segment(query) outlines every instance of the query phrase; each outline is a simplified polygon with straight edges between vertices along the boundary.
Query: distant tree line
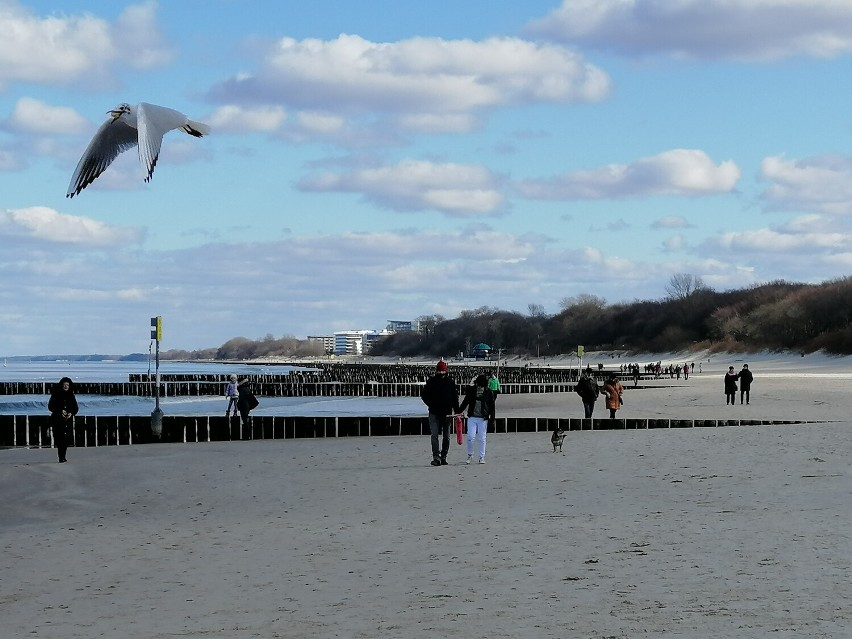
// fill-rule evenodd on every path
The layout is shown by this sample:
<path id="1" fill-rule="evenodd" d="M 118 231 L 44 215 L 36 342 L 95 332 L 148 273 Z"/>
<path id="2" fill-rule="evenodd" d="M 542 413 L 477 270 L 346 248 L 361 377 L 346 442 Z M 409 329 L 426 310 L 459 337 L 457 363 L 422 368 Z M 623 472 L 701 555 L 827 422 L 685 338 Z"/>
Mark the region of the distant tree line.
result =
<path id="1" fill-rule="evenodd" d="M 401 357 L 450 357 L 460 353 L 468 354 L 474 344 L 483 342 L 509 356 L 549 356 L 574 352 L 579 344 L 587 350 L 623 350 L 637 352 L 660 352 L 707 348 L 718 351 L 794 350 L 807 353 L 819 350 L 834 354 L 852 354 L 852 277 L 815 284 L 776 281 L 743 289 L 718 292 L 705 285 L 701 278 L 683 272 L 672 276 L 663 299 L 609 304 L 602 298 L 588 293 L 562 299 L 559 313 L 548 315 L 540 304 L 530 304 L 526 313 L 488 307 L 466 310 L 453 320 L 437 315 L 419 317 L 421 332 L 400 332 L 377 341 L 370 355 Z M 221 346 L 194 351 L 172 350 L 160 354 L 165 359 L 198 360 L 247 360 L 265 357 L 304 357 L 324 355 L 322 344 L 289 336 L 278 338 L 268 335 L 258 341 L 236 336 Z"/>
<path id="2" fill-rule="evenodd" d="M 424 333 L 398 333 L 377 342 L 370 354 L 404 356 L 449 356 L 469 351 L 471 344 L 483 342 L 507 355 L 542 356 L 575 352 L 579 344 L 587 350 L 624 350 L 638 352 L 659 352 L 708 348 L 719 351 L 789 350 L 805 352 L 821 350 L 835 354 L 852 354 L 852 277 L 814 285 L 777 281 L 738 290 L 718 292 L 706 286 L 699 277 L 681 273 L 672 277 L 664 299 L 653 301 L 643 300 L 609 305 L 603 298 L 588 294 L 562 299 L 558 314 L 547 315 L 539 305 L 531 304 L 526 314 L 484 307 L 463 312 L 455 319 L 428 317 L 429 330 Z"/>
<path id="3" fill-rule="evenodd" d="M 236 337 L 229 340 L 219 347 L 209 348 L 191 351 L 177 349 L 169 350 L 161 354 L 161 359 L 180 360 L 210 360 L 233 361 L 251 360 L 266 357 L 296 358 L 322 356 L 325 352 L 322 343 L 314 340 L 301 340 L 291 336 L 276 338 L 270 334 L 255 341 L 244 337 Z"/>

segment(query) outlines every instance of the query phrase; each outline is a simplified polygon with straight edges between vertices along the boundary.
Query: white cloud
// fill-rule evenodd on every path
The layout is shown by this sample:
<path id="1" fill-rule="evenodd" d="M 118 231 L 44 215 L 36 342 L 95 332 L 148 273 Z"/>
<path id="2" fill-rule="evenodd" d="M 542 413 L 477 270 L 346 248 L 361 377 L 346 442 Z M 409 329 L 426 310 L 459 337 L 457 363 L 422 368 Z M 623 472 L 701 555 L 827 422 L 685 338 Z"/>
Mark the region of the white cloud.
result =
<path id="1" fill-rule="evenodd" d="M 676 234 L 664 240 L 662 244 L 664 251 L 669 252 L 677 252 L 682 250 L 685 248 L 686 244 L 684 237 L 680 234 Z"/>
<path id="2" fill-rule="evenodd" d="M 27 133 L 44 134 L 57 134 L 62 135 L 86 132 L 89 128 L 88 121 L 71 108 L 51 106 L 39 100 L 22 96 L 16 103 L 12 113 L 6 123 L 7 128 Z"/>
<path id="3" fill-rule="evenodd" d="M 361 169 L 338 173 L 326 173 L 306 178 L 299 183 L 299 188 L 306 191 L 327 192 L 360 192 L 365 199 L 394 210 L 409 211 L 434 209 L 453 216 L 473 216 L 495 214 L 502 208 L 505 199 L 500 189 L 500 180 L 483 166 L 478 165 L 447 163 L 440 164 L 426 161 L 408 160 L 393 165 Z"/>
<path id="4" fill-rule="evenodd" d="M 12 82 L 67 85 L 81 83 L 88 86 L 111 76 L 111 67 L 124 66 L 135 68 L 147 68 L 167 61 L 171 54 L 155 24 L 156 2 L 149 2 L 127 6 L 113 24 L 90 14 L 75 16 L 58 15 L 38 16 L 14 0 L 0 3 L 0 79 L 0 91 Z"/>
<path id="5" fill-rule="evenodd" d="M 246 108 L 235 105 L 225 105 L 216 109 L 206 121 L 215 131 L 236 133 L 257 132 L 272 132 L 278 130 L 287 117 L 286 111 L 281 106 L 262 106 L 251 108 Z"/>
<path id="6" fill-rule="evenodd" d="M 302 110 L 349 114 L 380 113 L 401 115 L 400 123 L 422 131 L 431 124 L 443 131 L 473 126 L 475 121 L 469 114 L 485 109 L 527 103 L 576 103 L 602 100 L 608 94 L 610 86 L 608 75 L 571 50 L 558 46 L 535 43 L 515 38 L 492 38 L 482 41 L 415 38 L 394 43 L 374 43 L 355 35 L 344 34 L 333 40 L 281 38 L 268 53 L 257 72 L 235 76 L 216 87 L 211 94 L 214 99 L 229 104 L 279 104 Z"/>
<path id="7" fill-rule="evenodd" d="M 651 229 L 670 229 L 693 228 L 694 226 L 684 216 L 676 215 L 671 216 L 664 216 L 654 221 L 651 225 Z"/>
<path id="8" fill-rule="evenodd" d="M 14 171 L 22 169 L 25 165 L 19 154 L 14 153 L 11 151 L 0 148 L 0 171 Z"/>
<path id="9" fill-rule="evenodd" d="M 303 111 L 299 113 L 297 119 L 300 126 L 305 130 L 325 134 L 325 135 L 338 133 L 345 127 L 345 123 L 344 119 L 336 115 L 324 113 Z"/>
<path id="10" fill-rule="evenodd" d="M 86 247 L 115 247 L 138 242 L 144 234 L 139 228 L 111 226 L 89 218 L 62 214 L 47 207 L 35 206 L 21 209 L 9 209 L 0 211 L 0 238 L 37 240 L 46 243 L 76 245 Z"/>
<path id="11" fill-rule="evenodd" d="M 627 56 L 665 54 L 681 57 L 705 59 L 775 60 L 800 55 L 819 57 L 834 57 L 852 51 L 852 5 L 846 0 L 563 0 L 562 5 L 543 18 L 528 25 L 531 32 L 559 41 L 616 52 Z"/>
<path id="12" fill-rule="evenodd" d="M 794 210 L 842 215 L 852 214 L 852 157 L 837 155 L 825 155 L 801 160 L 789 160 L 782 156 L 766 157 L 761 164 L 761 177 L 773 183 L 762 193 L 767 205 L 771 209 L 782 210 Z"/>
<path id="13" fill-rule="evenodd" d="M 597 169 L 570 172 L 550 179 L 523 180 L 517 183 L 518 190 L 528 198 L 561 200 L 602 199 L 653 196 L 695 196 L 730 192 L 735 188 L 741 174 L 740 170 L 733 161 L 726 161 L 716 165 L 702 150 L 674 149 L 654 156 L 643 158 L 631 164 L 613 164 Z"/>
<path id="14" fill-rule="evenodd" d="M 764 228 L 760 229 L 737 232 L 729 232 L 721 234 L 717 240 L 720 246 L 734 251 L 778 253 L 787 256 L 792 252 L 801 252 L 810 253 L 815 250 L 828 249 L 849 249 L 852 245 L 852 237 L 847 233 L 834 232 L 788 233 L 776 229 Z"/>

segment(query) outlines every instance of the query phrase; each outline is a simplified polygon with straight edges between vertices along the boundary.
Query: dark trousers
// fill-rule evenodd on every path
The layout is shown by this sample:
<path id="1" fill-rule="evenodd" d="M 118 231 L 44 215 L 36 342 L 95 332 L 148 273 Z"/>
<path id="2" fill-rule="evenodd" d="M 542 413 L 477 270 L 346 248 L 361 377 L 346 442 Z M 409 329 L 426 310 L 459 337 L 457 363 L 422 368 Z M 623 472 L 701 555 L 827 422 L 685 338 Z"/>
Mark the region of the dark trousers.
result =
<path id="1" fill-rule="evenodd" d="M 53 442 L 58 454 L 58 458 L 60 461 L 65 460 L 66 456 L 68 438 L 66 429 L 67 427 L 67 422 L 61 418 L 51 419 Z"/>
<path id="2" fill-rule="evenodd" d="M 589 401 L 583 400 L 584 409 L 585 413 L 585 418 L 592 418 L 595 405 L 595 400 Z"/>
<path id="3" fill-rule="evenodd" d="M 428 418 L 430 427 L 431 439 L 431 445 L 433 458 L 446 458 L 449 450 L 450 441 L 449 438 L 449 431 L 452 418 L 448 416 L 440 416 L 429 412 Z M 442 437 L 442 446 L 439 453 L 439 433 Z"/>
<path id="4" fill-rule="evenodd" d="M 745 397 L 746 404 L 747 403 L 749 403 L 750 399 L 750 394 L 749 389 L 742 389 L 740 393 L 740 402 L 742 405 L 743 401 L 743 397 Z"/>

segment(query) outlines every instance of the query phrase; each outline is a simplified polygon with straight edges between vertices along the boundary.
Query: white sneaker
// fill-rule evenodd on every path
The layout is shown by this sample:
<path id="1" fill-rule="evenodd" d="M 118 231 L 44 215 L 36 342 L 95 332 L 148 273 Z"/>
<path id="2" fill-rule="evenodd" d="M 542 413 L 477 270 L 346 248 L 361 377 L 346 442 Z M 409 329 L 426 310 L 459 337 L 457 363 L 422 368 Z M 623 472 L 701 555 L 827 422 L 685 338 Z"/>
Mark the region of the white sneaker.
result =
<path id="1" fill-rule="evenodd" d="M 483 458 L 479 458 L 479 462 L 477 463 L 481 464 L 485 464 L 485 459 Z"/>
<path id="2" fill-rule="evenodd" d="M 467 458 L 466 462 L 464 463 L 469 464 L 470 464 L 472 460 L 472 456 L 470 454 Z"/>

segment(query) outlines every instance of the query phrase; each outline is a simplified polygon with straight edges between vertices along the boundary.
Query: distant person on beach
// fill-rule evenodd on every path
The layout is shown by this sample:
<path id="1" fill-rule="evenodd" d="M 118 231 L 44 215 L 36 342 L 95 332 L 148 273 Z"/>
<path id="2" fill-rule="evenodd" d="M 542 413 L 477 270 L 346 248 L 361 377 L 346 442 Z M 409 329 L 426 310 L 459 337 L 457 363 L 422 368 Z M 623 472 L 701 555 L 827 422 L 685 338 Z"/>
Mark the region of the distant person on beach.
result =
<path id="1" fill-rule="evenodd" d="M 68 429 L 73 423 L 73 418 L 78 412 L 78 405 L 73 390 L 73 381 L 68 377 L 63 377 L 52 389 L 48 407 L 54 443 L 58 454 L 58 460 L 61 464 L 66 462 L 67 440 L 74 433 L 69 433 Z"/>
<path id="2" fill-rule="evenodd" d="M 232 408 L 236 416 L 237 412 L 237 404 L 239 396 L 237 386 L 237 376 L 233 374 L 230 375 L 225 394 L 228 399 L 228 405 L 226 411 L 226 418 L 230 416 Z"/>
<path id="3" fill-rule="evenodd" d="M 611 374 L 604 385 L 603 391 L 607 399 L 607 408 L 609 409 L 610 419 L 614 419 L 616 416 L 616 412 L 623 403 L 622 396 L 624 389 L 614 374 Z"/>
<path id="4" fill-rule="evenodd" d="M 421 398 L 428 408 L 428 416 L 431 438 L 432 459 L 431 466 L 447 465 L 447 456 L 449 449 L 449 430 L 453 414 L 460 413 L 457 386 L 453 379 L 448 375 L 448 364 L 444 360 L 437 362 L 435 374 L 427 380 L 421 393 Z M 442 438 L 440 450 L 439 448 L 439 434 Z"/>
<path id="5" fill-rule="evenodd" d="M 237 407 L 239 409 L 242 425 L 246 426 L 250 424 L 250 411 L 257 407 L 259 403 L 252 391 L 251 384 L 248 379 L 241 380 L 237 387 L 238 394 Z"/>
<path id="6" fill-rule="evenodd" d="M 593 412 L 600 393 L 597 383 L 587 371 L 584 371 L 580 379 L 575 387 L 575 391 L 581 398 L 584 408 L 584 417 L 588 419 L 593 417 Z"/>
<path id="7" fill-rule="evenodd" d="M 725 378 L 724 386 L 726 398 L 726 404 L 734 405 L 736 402 L 737 382 L 738 376 L 735 372 L 733 366 L 729 366 L 728 372 L 726 373 Z"/>
<path id="8" fill-rule="evenodd" d="M 753 381 L 753 375 L 749 369 L 747 364 L 744 364 L 742 370 L 737 374 L 740 382 L 740 404 L 742 405 L 743 401 L 743 397 L 745 397 L 745 403 L 750 404 L 750 388 Z"/>
<path id="9" fill-rule="evenodd" d="M 495 403 L 496 393 L 488 387 L 488 378 L 484 375 L 479 375 L 466 390 L 464 399 L 459 407 L 460 414 L 467 408 L 468 412 L 467 429 L 467 436 L 466 440 L 468 457 L 465 463 L 470 464 L 473 458 L 475 440 L 479 439 L 478 463 L 485 464 L 486 442 L 487 431 L 489 426 L 493 427 L 495 423 Z"/>

